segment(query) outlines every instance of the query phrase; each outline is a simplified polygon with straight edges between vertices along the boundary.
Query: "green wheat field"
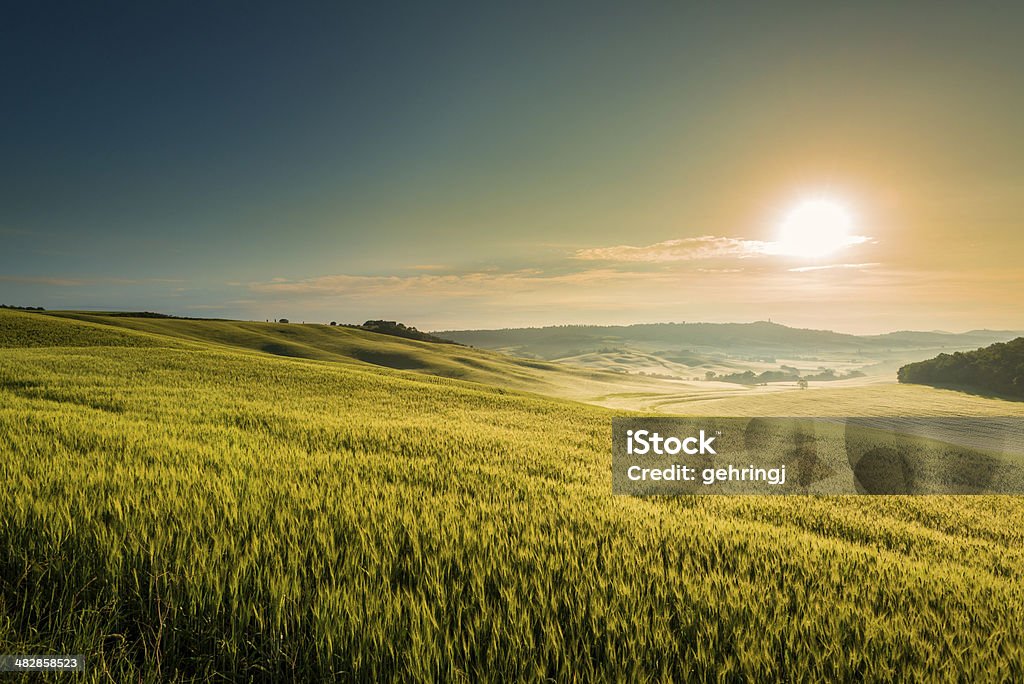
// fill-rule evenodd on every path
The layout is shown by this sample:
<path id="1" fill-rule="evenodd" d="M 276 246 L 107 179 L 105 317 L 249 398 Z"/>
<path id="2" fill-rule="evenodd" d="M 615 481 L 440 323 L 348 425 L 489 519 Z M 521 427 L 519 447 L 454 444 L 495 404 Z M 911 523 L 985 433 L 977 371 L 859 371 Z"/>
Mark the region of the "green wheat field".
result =
<path id="1" fill-rule="evenodd" d="M 597 397 L 622 379 L 450 345 L 434 345 L 327 326 L 138 319 L 0 311 L 0 654 L 85 654 L 87 672 L 60 681 L 658 681 L 1024 681 L 1024 500 L 1011 497 L 697 497 L 638 499 L 611 496 L 610 441 L 612 410 L 568 399 L 568 386 Z M 1024 405 L 917 386 L 875 385 L 860 388 L 778 393 L 692 403 L 693 412 L 709 415 L 1024 415 Z"/>

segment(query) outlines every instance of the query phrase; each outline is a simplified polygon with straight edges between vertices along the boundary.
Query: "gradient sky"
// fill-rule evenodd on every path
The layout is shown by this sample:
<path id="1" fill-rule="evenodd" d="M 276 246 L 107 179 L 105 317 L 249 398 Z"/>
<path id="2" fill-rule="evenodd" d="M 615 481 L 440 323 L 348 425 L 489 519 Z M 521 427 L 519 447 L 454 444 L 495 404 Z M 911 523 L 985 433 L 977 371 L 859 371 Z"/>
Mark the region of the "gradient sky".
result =
<path id="1" fill-rule="evenodd" d="M 773 320 L 793 325 L 858 332 L 916 329 L 1024 328 L 1024 39 L 1024 4 L 1016 3 L 493 3 L 438 3 L 7 2 L 0 16 L 0 303 L 65 308 L 152 310 L 183 315 L 353 322 L 384 317 L 431 329 L 582 323 Z M 785 257 L 774 250 L 783 217 L 800 200 L 821 195 L 847 207 L 860 241 L 820 259 Z"/>

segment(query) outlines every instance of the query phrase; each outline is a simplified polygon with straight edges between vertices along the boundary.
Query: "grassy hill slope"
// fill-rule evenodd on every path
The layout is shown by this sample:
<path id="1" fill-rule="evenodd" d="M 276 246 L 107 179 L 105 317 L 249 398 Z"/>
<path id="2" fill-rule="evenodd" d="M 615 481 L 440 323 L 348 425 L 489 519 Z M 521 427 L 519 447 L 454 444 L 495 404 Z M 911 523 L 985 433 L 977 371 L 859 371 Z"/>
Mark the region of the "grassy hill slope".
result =
<path id="1" fill-rule="evenodd" d="M 9 347 L 51 347 L 55 346 L 70 347 L 93 346 L 177 346 L 174 341 L 150 335 L 133 334 L 111 326 L 102 321 L 64 321 L 40 314 L 0 308 L 0 348 Z"/>
<path id="2" fill-rule="evenodd" d="M 370 366 L 264 355 L 205 344 L 165 347 L 36 347 L 36 334 L 7 336 L 0 369 L 0 652 L 88 653 L 87 681 L 247 680 L 277 681 L 376 680 L 427 681 L 776 679 L 799 676 L 813 680 L 932 680 L 950 676 L 973 681 L 1019 681 L 1024 675 L 1024 638 L 1018 626 L 1024 606 L 1024 506 L 1010 497 L 689 498 L 643 499 L 610 496 L 610 410 Z"/>
<path id="3" fill-rule="evenodd" d="M 815 384 L 806 392 L 798 391 L 794 383 L 751 388 L 720 382 L 683 382 L 619 373 L 590 371 L 566 365 L 511 357 L 491 351 L 414 341 L 350 328 L 316 325 L 118 316 L 69 312 L 25 313 L 0 310 L 0 348 L 11 335 L 21 335 L 27 344 L 38 346 L 84 346 L 103 345 L 191 347 L 213 345 L 278 355 L 362 366 L 368 364 L 579 401 L 615 409 L 698 415 L 1015 415 L 1024 414 L 1024 405 L 963 395 L 925 387 L 898 386 L 873 379 Z"/>
<path id="4" fill-rule="evenodd" d="M 256 322 L 113 316 L 75 312 L 46 312 L 54 320 L 72 320 L 163 336 L 167 339 L 222 345 L 295 358 L 348 363 L 355 361 L 378 366 L 482 383 L 498 387 L 582 400 L 616 391 L 657 391 L 661 388 L 676 389 L 679 384 L 648 378 L 632 377 L 600 371 L 590 371 L 547 362 L 517 358 L 490 351 L 407 339 L 348 327 L 310 324 L 284 324 Z"/>

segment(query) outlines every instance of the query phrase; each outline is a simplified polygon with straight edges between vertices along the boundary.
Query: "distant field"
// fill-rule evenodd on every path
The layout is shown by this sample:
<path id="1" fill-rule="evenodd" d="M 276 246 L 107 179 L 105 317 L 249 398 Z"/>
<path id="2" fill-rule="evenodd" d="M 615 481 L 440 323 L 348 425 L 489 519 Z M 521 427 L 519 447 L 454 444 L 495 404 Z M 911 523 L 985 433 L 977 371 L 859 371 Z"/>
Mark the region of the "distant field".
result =
<path id="1" fill-rule="evenodd" d="M 775 383 L 762 387 L 747 387 L 731 383 L 675 380 L 612 371 L 599 367 L 589 370 L 566 364 L 517 358 L 482 349 L 433 344 L 376 334 L 350 328 L 308 324 L 282 324 L 255 322 L 113 317 L 91 314 L 57 312 L 49 315 L 99 325 L 104 335 L 116 335 L 121 344 L 166 344 L 178 347 L 183 342 L 233 347 L 281 356 L 345 363 L 362 363 L 475 382 L 493 386 L 585 402 L 616 409 L 692 414 L 769 415 L 764 411 L 783 411 L 773 415 L 805 415 L 807 411 L 833 410 L 832 414 L 851 415 L 889 414 L 905 410 L 924 415 L 947 412 L 980 415 L 1019 410 L 1024 405 L 984 399 L 950 391 L 898 386 L 877 376 L 830 382 L 812 382 L 809 390 L 801 393 L 794 383 Z M 38 327 L 45 319 L 36 314 L 19 314 Z M 125 330 L 149 333 L 145 339 L 123 335 Z M 79 328 L 64 333 L 74 340 Z"/>
<path id="2" fill-rule="evenodd" d="M 975 330 L 964 333 L 922 332 L 903 331 L 880 335 L 857 336 L 825 330 L 799 329 L 764 321 L 750 323 L 671 323 L 622 326 L 557 326 L 541 328 L 447 331 L 437 333 L 456 341 L 517 356 L 545 359 L 593 370 L 607 370 L 687 380 L 704 379 L 707 373 L 724 376 L 749 370 L 758 375 L 767 371 L 812 377 L 827 369 L 838 375 L 861 374 L 894 382 L 898 369 L 905 364 L 931 358 L 940 353 L 975 349 L 993 342 L 1010 340 L 1022 334 L 1016 331 Z"/>
<path id="3" fill-rule="evenodd" d="M 75 681 L 502 681 L 552 679 L 559 681 L 907 680 L 1024 681 L 1024 504 L 1012 497 L 729 498 L 631 499 L 610 495 L 610 410 L 471 382 L 374 366 L 351 358 L 298 358 L 254 352 L 265 331 L 257 325 L 248 343 L 215 342 L 188 325 L 168 336 L 155 320 L 134 330 L 0 310 L 0 653 L 87 653 L 90 670 Z M 758 392 L 686 403 L 688 410 L 724 414 L 914 413 L 1020 413 L 1020 405 L 916 387 L 868 385 L 838 390 Z M 490 374 L 517 366 L 497 355 Z"/>
<path id="4" fill-rule="evenodd" d="M 669 399 L 660 400 L 652 406 L 658 410 L 668 412 L 681 412 L 693 415 L 756 416 L 932 416 L 954 415 L 975 416 L 1024 416 L 1024 402 L 1013 402 L 970 395 L 960 392 L 920 386 L 902 385 L 892 382 L 866 382 L 862 384 L 851 383 L 844 387 L 833 388 L 826 385 L 813 386 L 806 390 L 791 388 L 787 391 L 771 392 L 750 392 L 746 395 L 704 399 L 696 397 L 681 401 Z"/>

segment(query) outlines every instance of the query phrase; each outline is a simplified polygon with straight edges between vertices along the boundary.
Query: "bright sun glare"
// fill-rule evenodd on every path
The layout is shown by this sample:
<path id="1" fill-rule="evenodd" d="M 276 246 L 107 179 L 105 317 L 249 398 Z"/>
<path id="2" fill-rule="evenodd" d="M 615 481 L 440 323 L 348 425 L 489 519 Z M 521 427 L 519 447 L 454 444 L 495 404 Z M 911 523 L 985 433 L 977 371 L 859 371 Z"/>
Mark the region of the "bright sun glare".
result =
<path id="1" fill-rule="evenodd" d="M 781 224 L 777 245 L 780 253 L 786 255 L 811 258 L 816 258 L 829 255 L 844 247 L 859 241 L 856 237 L 851 236 L 852 220 L 847 210 L 842 206 L 832 201 L 824 199 L 810 199 L 802 202 L 790 211 Z"/>

